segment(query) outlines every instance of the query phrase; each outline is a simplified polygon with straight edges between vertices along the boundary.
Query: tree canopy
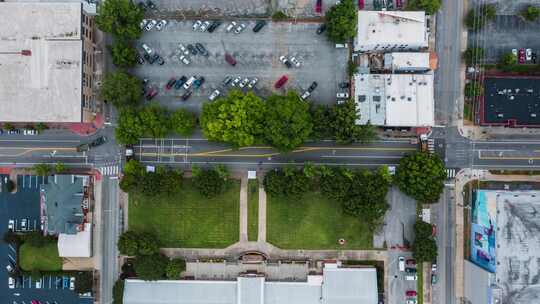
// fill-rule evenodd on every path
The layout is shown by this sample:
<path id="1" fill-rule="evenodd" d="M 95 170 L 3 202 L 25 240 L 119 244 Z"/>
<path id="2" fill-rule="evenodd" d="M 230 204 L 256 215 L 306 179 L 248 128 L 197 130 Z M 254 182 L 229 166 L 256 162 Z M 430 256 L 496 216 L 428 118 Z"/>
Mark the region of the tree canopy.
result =
<path id="1" fill-rule="evenodd" d="M 414 227 L 415 235 L 415 241 L 412 247 L 413 257 L 419 262 L 431 262 L 435 260 L 437 256 L 437 247 L 436 242 L 432 234 L 432 225 L 420 220 L 415 223 Z"/>
<path id="2" fill-rule="evenodd" d="M 437 201 L 444 187 L 444 181 L 447 177 L 445 167 L 443 162 L 437 155 L 423 152 L 416 152 L 406 156 L 401 159 L 394 178 L 395 182 L 402 192 L 414 198 L 421 203 L 433 203 Z"/>
<path id="3" fill-rule="evenodd" d="M 146 131 L 139 116 L 139 114 L 137 110 L 133 108 L 122 108 L 120 112 L 118 120 L 118 125 L 115 130 L 115 136 L 116 140 L 120 143 L 127 144 L 136 144 L 140 138 L 144 135 Z"/>
<path id="4" fill-rule="evenodd" d="M 435 14 L 440 8 L 441 6 L 441 0 L 408 0 L 407 5 L 407 9 L 410 10 L 422 10 L 431 15 Z"/>
<path id="5" fill-rule="evenodd" d="M 475 8 L 473 7 L 468 13 L 465 19 L 465 23 L 470 30 L 476 31 L 484 27 L 485 23 L 492 21 L 496 16 L 496 7 L 491 4 L 485 4 Z"/>
<path id="6" fill-rule="evenodd" d="M 540 16 L 540 8 L 537 8 L 539 7 L 532 5 L 528 5 L 521 13 L 521 15 L 528 21 L 533 22 L 537 20 Z"/>
<path id="7" fill-rule="evenodd" d="M 306 192 L 309 188 L 310 180 L 305 174 L 303 170 L 297 169 L 275 169 L 270 171 L 266 174 L 263 182 L 265 190 L 269 195 L 278 196 L 300 196 Z"/>
<path id="8" fill-rule="evenodd" d="M 33 171 L 34 171 L 36 175 L 43 176 L 47 176 L 51 174 L 53 169 L 51 165 L 43 163 L 41 163 L 33 166 Z"/>
<path id="9" fill-rule="evenodd" d="M 104 100 L 112 102 L 115 106 L 120 108 L 127 106 L 133 107 L 138 105 L 141 99 L 141 94 L 142 84 L 139 79 L 126 73 L 126 72 L 118 70 L 118 71 L 107 73 L 103 80 L 101 88 L 101 95 Z"/>
<path id="10" fill-rule="evenodd" d="M 285 95 L 273 95 L 268 98 L 266 102 L 265 129 L 264 135 L 269 143 L 281 151 L 290 151 L 300 145 L 308 138 L 312 131 L 312 122 L 308 103 L 302 101 L 296 93 L 292 91 Z"/>
<path id="11" fill-rule="evenodd" d="M 166 195 L 170 195 L 178 192 L 181 188 L 183 176 L 183 172 L 177 169 L 172 169 L 158 166 L 155 172 L 146 172 L 144 168 L 140 163 L 133 159 L 131 159 L 126 164 L 124 170 L 124 174 L 120 182 L 120 187 L 123 191 L 131 193 L 138 193 L 147 196 L 153 196 L 162 194 Z"/>
<path id="12" fill-rule="evenodd" d="M 166 277 L 169 279 L 180 279 L 181 274 L 184 270 L 185 272 L 186 265 L 185 261 L 182 259 L 171 259 L 168 263 L 167 267 L 166 268 Z"/>
<path id="13" fill-rule="evenodd" d="M 464 53 L 464 57 L 466 64 L 470 66 L 473 65 L 481 63 L 484 57 L 485 52 L 483 48 L 479 47 L 468 47 Z"/>
<path id="14" fill-rule="evenodd" d="M 124 280 L 120 279 L 118 279 L 115 283 L 113 287 L 113 304 L 123 304 L 124 284 Z"/>
<path id="15" fill-rule="evenodd" d="M 153 255 L 145 255 L 137 257 L 134 263 L 135 270 L 138 278 L 146 281 L 153 280 L 157 280 L 161 279 L 165 277 L 166 268 L 168 264 L 168 258 L 160 254 L 155 254 Z"/>
<path id="16" fill-rule="evenodd" d="M 171 114 L 170 119 L 170 124 L 172 130 L 180 135 L 184 136 L 188 136 L 192 135 L 195 128 L 197 119 L 195 114 L 188 111 L 184 109 L 179 109 Z"/>
<path id="17" fill-rule="evenodd" d="M 156 237 L 154 235 L 144 232 L 126 231 L 119 237 L 118 244 L 118 249 L 121 254 L 130 256 L 147 255 L 151 255 L 155 254 L 159 252 L 159 244 Z"/>
<path id="18" fill-rule="evenodd" d="M 108 48 L 111 54 L 113 64 L 118 67 L 122 68 L 126 68 L 133 67 L 137 62 L 137 52 L 135 48 L 129 43 L 121 40 L 113 42 L 113 44 L 108 46 Z"/>
<path id="19" fill-rule="evenodd" d="M 327 28 L 326 32 L 329 40 L 335 43 L 341 43 L 346 42 L 356 36 L 357 32 L 357 10 L 352 0 L 344 0 L 334 6 L 333 6 L 327 11 L 325 16 Z"/>
<path id="20" fill-rule="evenodd" d="M 118 121 L 118 125 L 115 131 L 117 141 L 124 144 L 134 144 L 138 142 L 139 138 L 146 136 L 156 138 L 160 138 L 166 136 L 169 132 L 169 116 L 166 109 L 156 104 L 152 104 L 139 109 L 133 108 L 123 108 L 121 109 Z"/>
<path id="21" fill-rule="evenodd" d="M 140 23 L 144 17 L 144 13 L 133 1 L 127 0 L 108 0 L 98 5 L 98 13 L 95 20 L 96 24 L 101 31 L 112 34 L 116 39 L 125 40 L 134 40 L 139 38 L 142 34 L 142 30 L 140 27 Z"/>
<path id="22" fill-rule="evenodd" d="M 478 82 L 470 82 L 472 83 L 467 83 L 465 86 L 465 96 L 471 98 L 475 97 L 480 96 L 483 94 L 483 89 L 482 85 Z"/>
<path id="23" fill-rule="evenodd" d="M 228 181 L 228 174 L 224 168 L 225 167 L 220 167 L 220 169 L 212 168 L 214 169 L 199 169 L 193 170 L 193 177 L 194 185 L 199 191 L 202 195 L 209 198 L 214 197 L 224 192 L 226 188 Z"/>
<path id="24" fill-rule="evenodd" d="M 265 114 L 265 106 L 262 100 L 251 92 L 244 94 L 238 90 L 232 90 L 229 95 L 218 99 L 213 102 L 204 104 L 200 120 L 200 124 L 204 134 L 209 140 L 221 141 L 231 144 L 236 147 L 248 146 L 254 144 L 262 134 Z"/>

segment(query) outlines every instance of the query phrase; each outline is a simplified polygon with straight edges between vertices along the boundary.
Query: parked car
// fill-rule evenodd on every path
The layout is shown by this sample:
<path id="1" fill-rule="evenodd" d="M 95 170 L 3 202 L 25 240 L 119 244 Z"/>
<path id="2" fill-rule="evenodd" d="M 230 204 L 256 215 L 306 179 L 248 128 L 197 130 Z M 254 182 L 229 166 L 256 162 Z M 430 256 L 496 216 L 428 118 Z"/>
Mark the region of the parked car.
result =
<path id="1" fill-rule="evenodd" d="M 295 67 L 300 67 L 301 65 L 301 63 L 296 59 L 297 58 L 293 56 L 293 57 L 290 58 L 290 60 Z"/>
<path id="2" fill-rule="evenodd" d="M 21 219 L 21 230 L 23 231 L 27 231 L 28 229 L 28 221 L 25 217 L 24 219 Z"/>
<path id="3" fill-rule="evenodd" d="M 152 87 L 148 93 L 147 92 L 146 99 L 149 100 L 150 100 L 154 98 L 158 93 L 157 89 L 153 88 Z"/>
<path id="4" fill-rule="evenodd" d="M 514 48 L 513 50 L 512 48 L 512 53 L 515 57 L 516 55 L 516 59 L 518 55 L 518 50 Z"/>
<path id="5" fill-rule="evenodd" d="M 436 272 L 437 270 L 437 264 L 436 263 L 432 263 L 431 270 L 432 272 Z"/>
<path id="6" fill-rule="evenodd" d="M 311 94 L 310 92 L 306 90 L 300 97 L 302 100 L 306 100 Z"/>
<path id="7" fill-rule="evenodd" d="M 202 76 L 198 77 L 193 83 L 193 88 L 197 89 L 198 88 L 205 82 L 205 78 Z"/>
<path id="8" fill-rule="evenodd" d="M 316 32 L 319 35 L 323 33 L 326 29 L 327 28 L 326 24 L 321 24 L 318 28 Z"/>
<path id="9" fill-rule="evenodd" d="M 185 101 L 192 95 L 193 91 L 190 90 L 186 92 L 181 96 L 183 97 L 181 97 L 183 101 Z"/>
<path id="10" fill-rule="evenodd" d="M 73 290 L 75 289 L 75 277 L 70 277 L 70 288 L 68 289 Z"/>
<path id="11" fill-rule="evenodd" d="M 233 56 L 228 53 L 225 54 L 225 59 L 230 65 L 234 66 L 238 63 L 237 62 Z"/>
<path id="12" fill-rule="evenodd" d="M 155 30 L 161 31 L 167 23 L 167 21 L 165 20 L 161 20 L 158 24 L 156 24 L 155 28 L 157 29 Z"/>
<path id="13" fill-rule="evenodd" d="M 98 137 L 89 143 L 90 147 L 96 147 L 101 145 L 107 142 L 107 137 L 103 136 L 99 136 L 101 137 Z"/>
<path id="14" fill-rule="evenodd" d="M 417 294 L 415 290 L 407 290 L 406 292 L 406 296 L 411 297 L 415 297 Z"/>
<path id="15" fill-rule="evenodd" d="M 35 288 L 37 289 L 41 289 L 42 287 L 42 283 L 41 278 L 39 281 L 38 279 L 35 283 Z"/>
<path id="16" fill-rule="evenodd" d="M 63 289 L 65 289 L 69 288 L 69 284 L 70 280 L 69 277 L 65 276 L 63 278 Z"/>
<path id="17" fill-rule="evenodd" d="M 410 298 L 406 300 L 406 304 L 417 304 L 417 300 L 413 298 Z"/>
<path id="18" fill-rule="evenodd" d="M 415 268 L 407 267 L 406 269 L 405 267 L 405 272 L 408 273 L 413 274 L 417 272 L 417 269 Z"/>
<path id="19" fill-rule="evenodd" d="M 407 266 L 416 267 L 416 261 L 413 259 L 408 259 L 407 258 L 406 263 Z"/>
<path id="20" fill-rule="evenodd" d="M 199 29 L 201 32 L 205 32 L 211 24 L 209 21 L 204 21 L 200 27 Z"/>
<path id="21" fill-rule="evenodd" d="M 23 135 L 35 135 L 38 133 L 35 130 L 31 129 L 23 129 Z"/>
<path id="22" fill-rule="evenodd" d="M 144 58 L 139 54 L 137 54 L 137 60 L 138 64 L 143 65 L 145 62 Z"/>
<path id="23" fill-rule="evenodd" d="M 240 82 L 239 86 L 240 88 L 244 88 L 249 82 L 249 78 L 245 78 Z"/>
<path id="24" fill-rule="evenodd" d="M 167 89 L 165 90 L 169 90 L 175 85 L 176 81 L 176 77 L 175 79 L 174 77 L 170 79 L 167 83 L 165 88 Z"/>
<path id="25" fill-rule="evenodd" d="M 526 56 L 525 54 L 525 50 L 523 49 L 519 49 L 518 54 L 518 62 L 521 64 L 525 63 Z"/>
<path id="26" fill-rule="evenodd" d="M 191 87 L 193 83 L 196 79 L 194 76 L 192 76 L 184 83 L 183 88 L 187 90 L 188 89 Z"/>
<path id="27" fill-rule="evenodd" d="M 349 98 L 349 94 L 345 92 L 341 92 L 343 93 L 337 93 L 336 96 L 338 98 L 346 99 Z"/>
<path id="28" fill-rule="evenodd" d="M 317 13 L 319 13 L 319 15 L 322 11 L 322 0 L 317 0 L 315 7 L 316 14 Z"/>
<path id="29" fill-rule="evenodd" d="M 209 55 L 209 54 L 202 44 L 200 43 L 196 43 L 195 46 L 200 54 L 206 57 L 210 56 Z"/>
<path id="30" fill-rule="evenodd" d="M 164 65 L 164 63 L 165 63 L 163 58 L 157 54 L 155 54 L 155 61 L 160 65 Z"/>
<path id="31" fill-rule="evenodd" d="M 212 101 L 216 99 L 221 93 L 220 91 L 216 89 L 216 91 L 215 89 L 209 97 L 209 100 Z"/>
<path id="32" fill-rule="evenodd" d="M 399 271 L 404 271 L 405 269 L 405 258 L 402 256 L 401 255 L 398 259 L 398 267 Z"/>
<path id="33" fill-rule="evenodd" d="M 185 76 L 183 76 L 179 78 L 176 82 L 174 87 L 176 90 L 180 89 L 187 80 L 187 77 Z"/>
<path id="34" fill-rule="evenodd" d="M 179 60 L 183 63 L 187 65 L 191 64 L 190 63 L 189 59 L 184 55 L 181 55 L 179 58 Z"/>
<path id="35" fill-rule="evenodd" d="M 233 80 L 232 76 L 226 76 L 222 82 L 223 87 L 224 86 L 226 86 Z"/>
<path id="36" fill-rule="evenodd" d="M 226 31 L 227 33 L 234 29 L 237 25 L 238 24 L 234 21 L 233 21 L 226 27 Z"/>
<path id="37" fill-rule="evenodd" d="M 527 61 L 531 61 L 532 59 L 532 49 L 528 48 L 527 50 L 526 48 L 526 59 Z"/>
<path id="38" fill-rule="evenodd" d="M 418 278 L 416 274 L 412 274 L 414 275 L 407 275 L 406 274 L 405 279 L 411 281 L 416 281 L 417 279 Z"/>
<path id="39" fill-rule="evenodd" d="M 12 231 L 16 230 L 14 228 L 15 224 L 14 220 L 10 219 L 8 222 L 8 230 L 12 230 Z"/>
<path id="40" fill-rule="evenodd" d="M 146 0 L 146 6 L 151 9 L 156 9 L 156 5 L 150 0 Z"/>
<path id="41" fill-rule="evenodd" d="M 212 33 L 216 30 L 218 26 L 219 27 L 222 23 L 221 21 L 213 21 L 213 22 L 210 26 L 209 28 L 208 26 L 207 32 Z"/>
<path id="42" fill-rule="evenodd" d="M 148 22 L 148 21 L 147 19 L 143 19 L 140 23 L 140 28 L 143 29 L 145 28 Z"/>
<path id="43" fill-rule="evenodd" d="M 141 46 L 146 53 L 146 54 L 150 55 L 154 52 L 153 51 L 147 44 L 143 43 L 142 45 L 141 43 Z"/>
<path id="44" fill-rule="evenodd" d="M 253 29 L 253 32 L 257 33 L 258 32 L 268 23 L 264 20 L 261 20 L 257 22 Z"/>
<path id="45" fill-rule="evenodd" d="M 287 68 L 291 68 L 292 66 L 291 62 L 284 56 L 280 56 L 279 59 L 282 63 L 286 65 Z"/>
<path id="46" fill-rule="evenodd" d="M 256 77 L 252 79 L 248 84 L 248 88 L 253 88 L 258 82 L 259 81 L 258 78 L 256 78 Z"/>
<path id="47" fill-rule="evenodd" d="M 308 89 L 308 90 L 310 93 L 314 91 L 317 88 L 318 84 L 318 83 L 314 81 L 313 83 L 312 81 L 312 83 Z"/>
<path id="48" fill-rule="evenodd" d="M 277 82 L 275 83 L 274 87 L 277 89 L 281 88 L 288 80 L 288 77 L 285 75 L 283 75 L 283 76 L 279 78 Z"/>
<path id="49" fill-rule="evenodd" d="M 240 34 L 246 27 L 247 26 L 243 23 L 240 24 L 236 27 L 234 32 L 236 33 L 234 34 Z"/>
<path id="50" fill-rule="evenodd" d="M 9 289 L 14 289 L 15 287 L 15 279 L 11 277 L 8 277 L 8 285 Z"/>
<path id="51" fill-rule="evenodd" d="M 198 21 L 195 21 L 192 27 L 193 31 L 197 31 L 201 26 L 202 25 L 202 21 L 200 20 L 196 20 Z"/>
<path id="52" fill-rule="evenodd" d="M 437 283 L 438 279 L 438 278 L 436 274 L 432 274 L 431 277 L 431 284 L 433 285 Z"/>
<path id="53" fill-rule="evenodd" d="M 232 81 L 231 86 L 236 87 L 240 82 L 242 78 L 241 77 L 237 77 Z"/>
<path id="54" fill-rule="evenodd" d="M 348 88 L 350 87 L 350 83 L 348 82 L 342 82 L 340 83 L 339 84 L 339 88 L 346 89 L 344 88 Z"/>
<path id="55" fill-rule="evenodd" d="M 181 54 L 185 55 L 189 55 L 189 50 L 181 43 L 178 44 L 178 49 Z"/>
<path id="56" fill-rule="evenodd" d="M 197 55 L 197 53 L 198 53 L 196 48 L 191 44 L 189 44 L 188 43 L 187 48 L 193 56 Z"/>
<path id="57" fill-rule="evenodd" d="M 145 29 L 147 31 L 149 31 L 156 26 L 157 22 L 158 21 L 151 19 L 153 20 L 151 20 L 146 24 Z"/>
<path id="58" fill-rule="evenodd" d="M 156 54 L 151 55 L 150 60 L 149 58 L 149 63 L 152 64 L 157 61 L 160 57 L 159 55 L 155 53 Z"/>

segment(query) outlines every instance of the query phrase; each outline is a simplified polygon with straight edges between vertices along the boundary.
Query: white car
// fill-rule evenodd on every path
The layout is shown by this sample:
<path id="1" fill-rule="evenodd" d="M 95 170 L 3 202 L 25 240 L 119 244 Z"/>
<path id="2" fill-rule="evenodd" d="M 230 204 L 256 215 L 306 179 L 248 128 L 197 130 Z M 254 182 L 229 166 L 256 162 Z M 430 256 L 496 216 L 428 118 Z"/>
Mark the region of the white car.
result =
<path id="1" fill-rule="evenodd" d="M 23 135 L 35 135 L 36 133 L 36 131 L 31 129 L 24 129 L 23 131 Z"/>
<path id="2" fill-rule="evenodd" d="M 74 290 L 75 288 L 75 277 L 70 277 L 70 290 Z"/>
<path id="3" fill-rule="evenodd" d="M 145 29 L 147 31 L 149 31 L 156 26 L 157 22 L 156 20 L 151 20 L 146 24 Z"/>
<path id="4" fill-rule="evenodd" d="M 413 298 L 410 298 L 406 300 L 406 304 L 417 304 L 417 300 Z"/>
<path id="5" fill-rule="evenodd" d="M 240 88 L 242 88 L 246 86 L 249 82 L 249 78 L 244 78 L 240 84 L 239 85 Z"/>
<path id="6" fill-rule="evenodd" d="M 527 50 L 526 48 L 526 60 L 528 61 L 532 60 L 532 49 L 528 48 Z"/>
<path id="7" fill-rule="evenodd" d="M 192 31 L 197 31 L 200 27 L 202 25 L 202 21 L 198 20 L 193 24 L 192 29 L 194 30 Z"/>
<path id="8" fill-rule="evenodd" d="M 238 25 L 237 24 L 235 21 L 233 21 L 226 27 L 226 31 L 227 33 L 229 32 Z"/>
<path id="9" fill-rule="evenodd" d="M 240 82 L 241 81 L 241 77 L 238 77 L 236 78 L 232 81 L 231 86 L 236 87 Z"/>
<path id="10" fill-rule="evenodd" d="M 187 50 L 187 49 L 181 42 L 179 45 L 178 43 L 178 47 L 181 54 L 182 53 L 185 55 L 189 55 L 189 50 Z"/>
<path id="11" fill-rule="evenodd" d="M 14 231 L 14 228 L 15 224 L 14 220 L 10 219 L 8 222 L 8 230 L 10 230 Z"/>
<path id="12" fill-rule="evenodd" d="M 8 278 L 8 283 L 9 289 L 14 289 L 15 287 L 15 279 L 11 277 Z"/>
<path id="13" fill-rule="evenodd" d="M 153 51 L 152 50 L 147 44 L 143 43 L 141 46 L 145 52 L 149 55 L 151 55 Z"/>
<path id="14" fill-rule="evenodd" d="M 337 93 L 336 96 L 338 98 L 342 98 L 344 99 L 349 98 L 349 94 L 344 92 L 342 93 Z"/>
<path id="15" fill-rule="evenodd" d="M 28 227 L 27 228 L 27 223 L 28 223 L 27 219 L 21 219 L 21 229 L 22 231 L 26 231 Z"/>
<path id="16" fill-rule="evenodd" d="M 143 19 L 140 24 L 140 28 L 143 29 L 144 29 L 148 22 L 148 21 L 147 19 Z"/>
<path id="17" fill-rule="evenodd" d="M 187 90 L 188 89 L 190 88 L 193 83 L 196 79 L 194 76 L 191 76 L 186 82 L 185 84 L 184 82 L 183 88 Z"/>
<path id="18" fill-rule="evenodd" d="M 248 86 L 249 88 L 253 88 L 258 82 L 259 81 L 258 78 L 254 78 L 249 82 Z"/>
<path id="19" fill-rule="evenodd" d="M 246 27 L 246 25 L 242 23 L 241 24 L 237 26 L 234 32 L 237 34 L 240 34 Z"/>
<path id="20" fill-rule="evenodd" d="M 300 67 L 301 65 L 301 64 L 295 57 L 291 57 L 290 60 L 295 67 Z"/>
<path id="21" fill-rule="evenodd" d="M 211 23 L 208 21 L 204 21 L 200 27 L 199 29 L 201 32 L 205 32 L 207 30 Z"/>
<path id="22" fill-rule="evenodd" d="M 9 273 L 10 272 L 14 269 L 13 268 L 12 266 L 8 264 L 6 267 L 6 269 Z"/>
<path id="23" fill-rule="evenodd" d="M 40 289 L 42 288 L 42 284 L 41 279 L 39 280 L 37 280 L 35 286 L 36 289 Z"/>
<path id="24" fill-rule="evenodd" d="M 190 62 L 186 56 L 182 55 L 179 58 L 181 62 L 187 65 L 191 63 Z"/>
<path id="25" fill-rule="evenodd" d="M 167 23 L 167 21 L 166 20 L 162 20 L 155 26 L 156 30 L 161 31 L 163 28 Z"/>
<path id="26" fill-rule="evenodd" d="M 517 57 L 518 55 L 518 50 L 516 49 L 512 49 L 512 54 Z"/>
<path id="27" fill-rule="evenodd" d="M 209 97 L 209 100 L 212 101 L 218 97 L 221 93 L 220 91 L 216 89 Z"/>
<path id="28" fill-rule="evenodd" d="M 307 91 L 306 91 L 299 97 L 303 100 L 306 100 L 311 94 L 311 92 Z"/>

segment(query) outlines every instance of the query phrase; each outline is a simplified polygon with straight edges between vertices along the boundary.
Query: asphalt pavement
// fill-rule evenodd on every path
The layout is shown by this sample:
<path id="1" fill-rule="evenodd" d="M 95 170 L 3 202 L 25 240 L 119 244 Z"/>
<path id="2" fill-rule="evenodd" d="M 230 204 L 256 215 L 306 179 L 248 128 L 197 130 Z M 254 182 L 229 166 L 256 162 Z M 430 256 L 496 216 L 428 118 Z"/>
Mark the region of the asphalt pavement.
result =
<path id="1" fill-rule="evenodd" d="M 101 208 L 101 240 L 101 246 L 100 250 L 101 258 L 100 295 L 100 303 L 107 304 L 112 303 L 112 287 L 118 276 L 118 252 L 116 244 L 118 239 L 119 230 L 118 219 L 119 214 L 118 187 L 118 180 L 110 177 L 105 177 L 102 179 Z"/>

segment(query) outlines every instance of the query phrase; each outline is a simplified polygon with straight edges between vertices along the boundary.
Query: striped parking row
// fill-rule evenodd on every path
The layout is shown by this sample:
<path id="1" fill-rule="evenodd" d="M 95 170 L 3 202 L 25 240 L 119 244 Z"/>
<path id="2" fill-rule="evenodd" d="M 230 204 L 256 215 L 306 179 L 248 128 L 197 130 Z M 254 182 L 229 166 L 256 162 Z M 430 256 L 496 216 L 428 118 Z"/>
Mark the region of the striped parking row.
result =
<path id="1" fill-rule="evenodd" d="M 38 188 L 40 187 L 40 185 L 47 182 L 47 177 L 30 175 L 23 175 L 23 176 L 19 178 L 18 185 L 19 187 L 27 189 Z"/>
<path id="2" fill-rule="evenodd" d="M 49 275 L 43 276 L 38 280 L 34 280 L 32 277 L 23 275 L 17 282 L 16 288 L 29 289 L 35 288 L 38 289 L 70 289 L 70 278 L 66 276 L 51 276 Z"/>

